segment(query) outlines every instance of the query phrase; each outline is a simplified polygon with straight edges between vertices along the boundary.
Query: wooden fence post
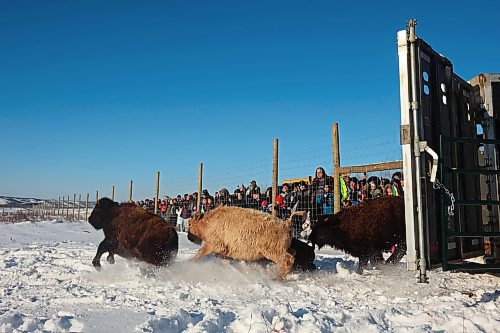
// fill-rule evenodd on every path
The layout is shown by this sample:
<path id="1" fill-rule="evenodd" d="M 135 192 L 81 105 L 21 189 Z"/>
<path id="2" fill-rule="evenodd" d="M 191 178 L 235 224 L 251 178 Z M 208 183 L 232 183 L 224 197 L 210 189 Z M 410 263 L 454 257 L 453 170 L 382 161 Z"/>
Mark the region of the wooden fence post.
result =
<path id="1" fill-rule="evenodd" d="M 199 165 L 198 184 L 198 191 L 197 202 L 197 206 L 196 210 L 199 211 L 200 211 L 201 207 L 201 199 L 203 183 L 203 163 L 200 163 Z"/>
<path id="2" fill-rule="evenodd" d="M 74 194 L 73 200 L 72 213 L 72 217 L 74 221 L 75 218 L 75 212 L 76 198 L 76 194 Z"/>
<path id="3" fill-rule="evenodd" d="M 133 188 L 133 180 L 130 180 L 129 198 L 129 202 L 133 202 L 132 198 Z"/>
<path id="4" fill-rule="evenodd" d="M 339 212 L 341 207 L 341 201 L 340 178 L 340 161 L 339 142 L 338 123 L 334 123 L 332 126 L 332 149 L 333 153 L 334 181 L 334 213 Z"/>
<path id="5" fill-rule="evenodd" d="M 87 193 L 86 198 L 85 214 L 85 219 L 86 221 L 88 220 L 88 216 L 89 200 L 89 193 Z"/>
<path id="6" fill-rule="evenodd" d="M 278 212 L 278 210 L 276 206 L 276 198 L 278 194 L 277 192 L 278 184 L 278 139 L 276 138 L 274 139 L 273 148 L 273 168 L 272 189 L 272 209 L 271 207 L 272 216 L 276 217 Z"/>
<path id="7" fill-rule="evenodd" d="M 78 199 L 78 213 L 77 217 L 78 215 L 78 220 L 80 220 L 80 216 L 81 200 L 81 194 L 79 194 Z"/>
<path id="8" fill-rule="evenodd" d="M 158 211 L 158 207 L 159 191 L 159 187 L 160 175 L 160 171 L 158 171 L 156 177 L 156 190 L 155 197 L 154 208 L 154 212 L 156 215 Z"/>

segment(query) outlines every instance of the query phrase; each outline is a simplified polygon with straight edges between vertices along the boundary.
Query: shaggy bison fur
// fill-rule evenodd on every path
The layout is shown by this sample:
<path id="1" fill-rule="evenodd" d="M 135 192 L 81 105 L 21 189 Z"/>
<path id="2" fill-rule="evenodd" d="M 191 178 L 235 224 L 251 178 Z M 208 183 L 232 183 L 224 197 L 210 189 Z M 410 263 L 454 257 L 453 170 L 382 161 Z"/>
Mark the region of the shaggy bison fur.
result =
<path id="1" fill-rule="evenodd" d="M 277 264 L 281 269 L 278 275 L 280 279 L 284 278 L 291 270 L 295 261 L 294 252 L 291 248 L 292 239 L 291 228 L 291 218 L 286 221 L 282 221 L 268 214 L 251 209 L 222 206 L 206 213 L 197 213 L 189 220 L 188 239 L 198 243 L 204 242 L 194 258 L 194 260 L 209 254 L 215 254 L 222 257 L 238 260 L 256 261 L 262 259 L 267 259 Z M 293 213 L 296 215 L 304 213 Z"/>
<path id="2" fill-rule="evenodd" d="M 365 202 L 359 205 L 347 208 L 336 214 L 320 217 L 309 236 L 309 240 L 320 248 L 325 245 L 329 245 L 359 258 L 359 263 L 357 272 L 361 274 L 368 261 L 374 263 L 383 261 L 382 252 L 397 244 L 396 251 L 386 260 L 391 263 L 398 262 L 403 257 L 406 251 L 404 200 L 401 196 L 385 196 Z"/>
<path id="3" fill-rule="evenodd" d="M 295 238 L 292 238 L 291 244 L 288 252 L 294 254 L 295 260 L 294 259 L 293 269 L 304 270 L 304 271 L 317 269 L 314 263 L 315 257 L 314 247 L 311 246 L 306 243 Z M 188 239 L 193 242 L 199 245 L 202 245 L 202 240 L 196 237 L 192 234 L 188 234 Z M 268 262 L 267 259 L 262 259 L 266 262 Z"/>
<path id="4" fill-rule="evenodd" d="M 103 198 L 98 201 L 89 218 L 89 222 L 96 230 L 103 229 L 105 238 L 99 245 L 96 255 L 92 262 L 95 268 L 99 270 L 101 268 L 100 259 L 105 252 L 109 253 L 107 260 L 110 264 L 114 264 L 114 253 L 125 258 L 134 258 L 158 266 L 165 265 L 176 257 L 178 250 L 178 236 L 174 227 L 167 225 L 165 221 L 158 216 L 143 209 L 132 203 L 125 203 L 119 204 L 108 198 Z"/>

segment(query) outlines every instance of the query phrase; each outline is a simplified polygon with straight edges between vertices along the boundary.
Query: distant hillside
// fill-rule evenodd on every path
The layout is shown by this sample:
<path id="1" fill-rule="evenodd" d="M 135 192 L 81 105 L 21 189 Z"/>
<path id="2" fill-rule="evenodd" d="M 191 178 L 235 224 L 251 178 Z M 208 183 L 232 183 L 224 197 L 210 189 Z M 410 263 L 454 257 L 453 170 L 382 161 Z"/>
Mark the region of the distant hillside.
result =
<path id="1" fill-rule="evenodd" d="M 46 200 L 34 198 L 21 198 L 4 196 L 0 196 L 0 206 L 11 207 L 17 207 L 30 206 L 34 204 L 40 204 L 46 202 Z"/>

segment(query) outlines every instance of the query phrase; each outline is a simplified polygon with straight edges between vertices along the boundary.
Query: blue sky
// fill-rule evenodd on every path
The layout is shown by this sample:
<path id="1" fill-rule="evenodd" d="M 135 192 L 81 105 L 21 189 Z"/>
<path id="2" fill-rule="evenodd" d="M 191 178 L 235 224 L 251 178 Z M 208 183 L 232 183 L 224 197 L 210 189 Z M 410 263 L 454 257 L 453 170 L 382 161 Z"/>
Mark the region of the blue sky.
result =
<path id="1" fill-rule="evenodd" d="M 332 169 L 331 123 L 339 122 L 342 164 L 347 165 L 399 159 L 399 93 L 396 32 L 405 28 L 405 20 L 418 18 L 417 34 L 452 61 L 456 73 L 467 80 L 483 72 L 500 72 L 500 48 L 499 1 L 466 2 L 454 1 L 435 1 L 410 6 L 406 3 L 310 1 L 100 1 L 0 1 L 0 140 L 2 147 L 0 169 L 0 195 L 31 196 L 50 198 L 76 193 L 110 195 L 112 185 L 116 186 L 118 200 L 126 200 L 130 178 L 134 180 L 134 199 L 153 197 L 156 171 L 161 171 L 161 194 L 173 195 L 196 191 L 198 162 L 204 162 L 205 187 L 212 192 L 223 186 L 233 190 L 238 184 L 255 179 L 263 185 L 270 184 L 273 138 L 280 139 L 280 179 L 312 175 L 316 167 L 322 165 L 330 173 Z"/>

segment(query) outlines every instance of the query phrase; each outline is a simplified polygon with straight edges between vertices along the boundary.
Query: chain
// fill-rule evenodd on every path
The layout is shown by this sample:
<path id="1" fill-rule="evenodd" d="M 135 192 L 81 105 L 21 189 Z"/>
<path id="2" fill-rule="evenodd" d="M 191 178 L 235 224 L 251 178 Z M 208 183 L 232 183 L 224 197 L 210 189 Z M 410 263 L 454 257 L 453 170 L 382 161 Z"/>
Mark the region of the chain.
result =
<path id="1" fill-rule="evenodd" d="M 452 216 L 454 216 L 454 205 L 455 199 L 453 194 L 440 182 L 436 179 L 435 178 L 435 182 L 433 184 L 433 189 L 442 189 L 445 193 L 450 199 L 450 205 L 447 206 L 448 222 L 450 222 Z"/>

